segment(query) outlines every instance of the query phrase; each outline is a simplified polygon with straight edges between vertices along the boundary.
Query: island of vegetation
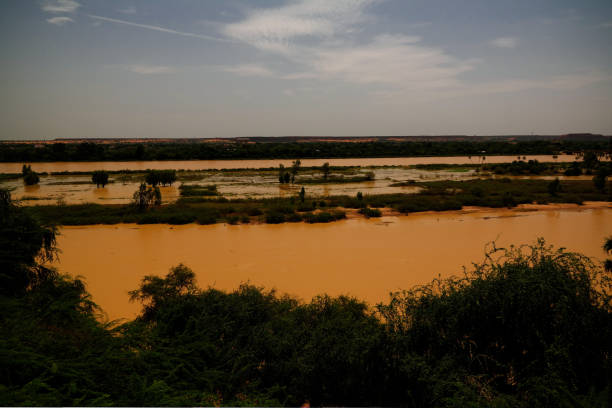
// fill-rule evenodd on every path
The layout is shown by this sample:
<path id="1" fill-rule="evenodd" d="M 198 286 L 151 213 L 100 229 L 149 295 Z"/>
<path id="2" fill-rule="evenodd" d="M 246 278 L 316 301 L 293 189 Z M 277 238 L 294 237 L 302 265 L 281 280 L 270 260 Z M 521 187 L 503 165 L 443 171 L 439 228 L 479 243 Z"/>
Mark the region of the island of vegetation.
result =
<path id="1" fill-rule="evenodd" d="M 0 190 L 0 404 L 7 406 L 296 406 L 306 403 L 320 405 L 439 407 L 532 407 L 573 406 L 608 407 L 612 396 L 611 366 L 612 344 L 612 260 L 604 264 L 579 254 L 551 248 L 541 240 L 530 246 L 497 248 L 493 242 L 486 250 L 486 258 L 459 277 L 432 280 L 431 284 L 393 293 L 387 302 L 372 306 L 352 297 L 320 295 L 307 302 L 246 284 L 231 292 L 199 288 L 190 268 L 178 264 L 165 276 L 148 276 L 128 295 L 143 306 L 136 320 L 107 322 L 80 280 L 43 265 L 56 256 L 55 227 L 38 222 L 25 207 L 15 206 L 6 190 Z M 612 236 L 603 247 L 612 252 Z"/>

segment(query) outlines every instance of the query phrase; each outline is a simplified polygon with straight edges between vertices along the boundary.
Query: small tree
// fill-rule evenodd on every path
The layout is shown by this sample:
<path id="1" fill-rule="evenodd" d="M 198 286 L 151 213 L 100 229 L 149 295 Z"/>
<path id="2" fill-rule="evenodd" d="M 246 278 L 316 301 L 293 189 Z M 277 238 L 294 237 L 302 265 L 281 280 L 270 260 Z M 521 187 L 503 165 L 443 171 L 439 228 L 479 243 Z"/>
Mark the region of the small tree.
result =
<path id="1" fill-rule="evenodd" d="M 22 167 L 22 173 L 23 179 L 26 185 L 35 185 L 39 183 L 39 176 L 33 171 L 32 170 L 30 165 L 25 165 L 25 163 Z"/>
<path id="2" fill-rule="evenodd" d="M 323 174 L 323 178 L 327 181 L 330 171 L 330 166 L 328 162 L 327 162 L 323 164 L 321 170 Z"/>
<path id="3" fill-rule="evenodd" d="M 164 170 L 160 172 L 159 176 L 159 180 L 162 185 L 167 185 L 171 186 L 177 179 L 176 172 L 176 170 Z"/>
<path id="4" fill-rule="evenodd" d="M 107 172 L 103 170 L 97 170 L 92 173 L 92 183 L 96 184 L 99 189 L 100 185 L 101 185 L 103 189 L 107 183 L 108 185 L 108 180 L 109 176 Z"/>
<path id="5" fill-rule="evenodd" d="M 300 191 L 299 196 L 301 202 L 304 203 L 305 199 L 305 190 L 303 186 Z"/>
<path id="6" fill-rule="evenodd" d="M 593 182 L 595 186 L 599 191 L 604 192 L 606 183 L 606 178 L 610 175 L 611 171 L 609 167 L 605 165 L 600 165 L 600 166 L 597 171 L 595 176 L 593 178 Z"/>
<path id="7" fill-rule="evenodd" d="M 291 175 L 291 181 L 292 185 L 295 181 L 295 178 L 299 170 L 301 163 L 302 162 L 298 159 L 292 162 Z"/>
<path id="8" fill-rule="evenodd" d="M 357 200 L 362 201 L 363 201 L 363 196 L 362 192 L 358 192 L 356 196 Z"/>
<path id="9" fill-rule="evenodd" d="M 144 183 L 141 183 L 138 190 L 134 193 L 133 198 L 133 205 L 140 211 L 144 211 L 150 207 L 157 206 L 161 204 L 161 193 L 158 186 L 148 186 Z"/>
<path id="10" fill-rule="evenodd" d="M 281 184 L 285 183 L 285 177 L 284 179 L 285 173 L 284 166 L 283 164 L 279 164 L 279 176 L 278 174 L 279 183 Z"/>
<path id="11" fill-rule="evenodd" d="M 36 173 L 32 171 L 24 176 L 24 181 L 26 185 L 35 185 L 39 183 L 39 177 Z"/>
<path id="12" fill-rule="evenodd" d="M 548 190 L 550 195 L 553 196 L 557 196 L 557 194 L 561 189 L 560 182 L 558 178 L 556 178 L 548 184 Z"/>

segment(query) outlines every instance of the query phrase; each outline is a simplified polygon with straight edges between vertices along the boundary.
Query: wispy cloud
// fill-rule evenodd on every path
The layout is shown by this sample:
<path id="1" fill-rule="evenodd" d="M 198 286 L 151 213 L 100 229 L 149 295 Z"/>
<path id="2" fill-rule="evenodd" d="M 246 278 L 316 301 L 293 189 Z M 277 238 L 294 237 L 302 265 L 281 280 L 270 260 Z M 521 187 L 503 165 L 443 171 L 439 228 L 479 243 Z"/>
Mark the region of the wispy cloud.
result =
<path id="1" fill-rule="evenodd" d="M 499 37 L 489 42 L 489 44 L 495 47 L 502 48 L 515 48 L 518 44 L 518 39 L 515 37 Z"/>
<path id="2" fill-rule="evenodd" d="M 279 52 L 287 52 L 292 40 L 303 38 L 328 37 L 346 30 L 351 26 L 365 19 L 364 9 L 378 0 L 302 0 L 274 9 L 258 9 L 250 11 L 244 20 L 224 26 L 223 33 L 229 37 L 252 45 L 260 49 Z"/>
<path id="3" fill-rule="evenodd" d="M 61 26 L 65 24 L 70 22 L 74 22 L 74 20 L 72 18 L 68 17 L 53 17 L 46 20 L 48 23 L 56 25 Z"/>
<path id="4" fill-rule="evenodd" d="M 232 73 L 241 76 L 271 77 L 275 73 L 263 65 L 255 64 L 243 64 L 241 65 L 221 67 L 223 71 Z"/>
<path id="5" fill-rule="evenodd" d="M 73 0 L 45 0 L 42 6 L 42 10 L 46 12 L 55 13 L 71 13 L 76 11 L 80 5 L 79 3 Z"/>
<path id="6" fill-rule="evenodd" d="M 608 21 L 600 24 L 595 27 L 599 28 L 612 28 L 612 21 Z"/>
<path id="7" fill-rule="evenodd" d="M 216 41 L 220 41 L 227 42 L 228 40 L 211 36 L 206 35 L 187 32 L 179 31 L 158 26 L 138 23 L 122 20 L 116 19 L 95 15 L 87 15 L 91 18 L 96 20 L 125 25 L 134 27 L 156 31 L 171 34 L 202 39 Z"/>
<path id="8" fill-rule="evenodd" d="M 226 35 L 261 50 L 283 55 L 299 69 L 292 73 L 277 74 L 281 79 L 292 80 L 317 79 L 322 80 L 340 80 L 345 82 L 399 87 L 403 89 L 436 89 L 457 83 L 456 77 L 461 73 L 472 69 L 473 61 L 463 61 L 452 57 L 441 49 L 423 45 L 419 36 L 378 34 L 369 40 L 355 41 L 354 36 L 362 23 L 373 20 L 365 11 L 377 0 L 335 0 L 300 0 L 275 9 L 255 10 L 248 12 L 243 20 L 226 25 L 221 31 Z M 251 69 L 229 70 L 240 75 L 251 73 Z M 264 75 L 273 75 L 267 70 Z"/>
<path id="9" fill-rule="evenodd" d="M 168 66 L 164 66 L 144 65 L 134 64 L 136 65 L 130 65 L 124 66 L 125 69 L 133 73 L 146 75 L 163 74 L 167 74 L 177 72 L 174 68 Z"/>
<path id="10" fill-rule="evenodd" d="M 442 48 L 426 44 L 421 37 L 401 34 L 392 35 L 383 33 L 367 36 L 368 31 L 361 29 L 364 23 L 373 20 L 365 11 L 377 0 L 336 1 L 320 0 L 295 0 L 284 6 L 270 9 L 249 10 L 242 20 L 225 25 L 219 31 L 228 37 L 273 55 L 282 57 L 293 66 L 293 72 L 275 72 L 259 64 L 249 64 L 223 69 L 241 76 L 274 76 L 288 81 L 309 80 L 336 81 L 364 85 L 372 95 L 383 98 L 396 98 L 400 102 L 409 98 L 425 98 L 429 99 L 484 94 L 514 92 L 532 89 L 570 90 L 601 81 L 610 80 L 610 76 L 594 73 L 566 75 L 555 75 L 541 78 L 501 79 L 494 81 L 469 81 L 461 75 L 476 69 L 480 61 L 476 59 L 462 58 L 454 56 Z M 508 36 L 493 39 L 487 43 L 495 47 L 510 49 L 519 46 L 519 38 Z M 294 88 L 287 88 L 286 96 L 294 94 Z"/>

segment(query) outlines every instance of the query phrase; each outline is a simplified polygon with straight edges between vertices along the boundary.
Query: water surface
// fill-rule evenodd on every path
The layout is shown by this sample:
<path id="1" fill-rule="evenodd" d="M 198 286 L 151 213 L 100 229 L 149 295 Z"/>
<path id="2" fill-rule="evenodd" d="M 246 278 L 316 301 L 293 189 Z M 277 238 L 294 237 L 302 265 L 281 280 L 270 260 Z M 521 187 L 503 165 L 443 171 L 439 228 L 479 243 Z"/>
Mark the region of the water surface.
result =
<path id="1" fill-rule="evenodd" d="M 231 290 L 243 282 L 250 282 L 297 296 L 305 300 L 324 292 L 331 295 L 348 294 L 366 300 L 372 304 L 386 300 L 388 292 L 428 282 L 437 275 L 446 276 L 462 273 L 461 267 L 483 259 L 485 243 L 495 240 L 501 245 L 532 242 L 538 237 L 544 237 L 548 242 L 603 259 L 602 245 L 604 237 L 612 234 L 612 208 L 523 212 L 515 210 L 485 210 L 475 213 L 435 213 L 373 219 L 351 219 L 330 224 L 232 225 L 221 224 L 205 226 L 132 225 L 72 227 L 63 227 L 58 242 L 61 253 L 58 266 L 62 272 L 83 276 L 94 300 L 101 305 L 111 319 L 134 317 L 140 307 L 129 302 L 127 292 L 138 287 L 140 280 L 146 275 L 165 275 L 170 268 L 182 262 L 194 270 L 200 286 Z"/>
<path id="2" fill-rule="evenodd" d="M 258 160 L 196 160 L 174 161 L 114 161 L 92 162 L 48 162 L 32 163 L 32 169 L 38 172 L 89 171 L 102 170 L 113 171 L 117 170 L 178 169 L 192 170 L 209 169 L 261 168 L 278 167 L 281 163 L 286 167 L 291 165 L 292 160 L 282 159 L 260 159 Z M 410 157 L 388 158 L 340 158 L 318 159 L 301 159 L 302 166 L 320 166 L 326 162 L 333 166 L 379 166 L 429 164 L 477 164 L 483 162 L 480 156 L 456 156 L 452 157 Z M 557 159 L 553 159 L 551 155 L 532 155 L 526 156 L 526 160 L 537 160 L 541 162 L 572 162 L 577 158 L 572 155 L 559 155 Z M 14 163 L 0 162 L 0 173 L 21 173 L 22 163 Z M 483 163 L 502 163 L 515 161 L 519 156 L 487 156 Z"/>

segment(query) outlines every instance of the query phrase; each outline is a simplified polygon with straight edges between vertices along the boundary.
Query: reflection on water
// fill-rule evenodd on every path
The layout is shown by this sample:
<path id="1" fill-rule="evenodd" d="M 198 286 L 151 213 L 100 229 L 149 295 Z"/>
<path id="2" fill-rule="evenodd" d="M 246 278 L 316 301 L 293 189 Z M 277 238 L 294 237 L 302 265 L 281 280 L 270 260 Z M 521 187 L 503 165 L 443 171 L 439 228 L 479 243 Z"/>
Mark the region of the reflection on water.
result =
<path id="1" fill-rule="evenodd" d="M 263 160 L 201 160 L 179 161 L 137 161 L 115 162 L 52 162 L 32 163 L 33 170 L 37 172 L 51 172 L 74 171 L 114 170 L 179 169 L 191 170 L 210 169 L 261 168 L 276 167 L 282 163 L 286 168 L 291 166 L 292 160 L 276 159 L 267 159 Z M 456 157 L 417 157 L 387 158 L 305 159 L 301 160 L 302 166 L 321 166 L 324 162 L 329 162 L 331 166 L 377 166 L 431 164 L 463 164 L 470 163 L 477 164 L 482 162 L 478 156 L 458 156 Z M 537 160 L 541 162 L 572 162 L 577 158 L 572 155 L 560 155 L 557 159 L 553 159 L 551 155 L 533 155 L 524 157 L 528 160 Z M 0 173 L 20 173 L 22 163 L 0 163 Z M 485 163 L 503 163 L 517 160 L 517 156 L 486 156 Z"/>
<path id="2" fill-rule="evenodd" d="M 144 275 L 163 275 L 173 266 L 181 262 L 193 269 L 202 288 L 212 286 L 221 289 L 233 289 L 242 282 L 249 282 L 296 295 L 306 300 L 317 294 L 325 292 L 331 295 L 350 294 L 373 303 L 385 300 L 390 291 L 425 283 L 436 277 L 462 273 L 461 267 L 483 259 L 483 245 L 492 240 L 497 240 L 498 245 L 533 242 L 537 237 L 544 237 L 549 243 L 585 253 L 590 256 L 604 257 L 601 247 L 604 238 L 612 232 L 612 209 L 583 209 L 528 212 L 508 210 L 493 210 L 467 214 L 453 213 L 415 214 L 403 217 L 385 217 L 381 219 L 351 219 L 330 224 L 232 225 L 221 224 L 205 226 L 129 225 L 73 227 L 62 228 L 58 243 L 62 252 L 57 265 L 62 272 L 84 276 L 93 298 L 112 318 L 133 317 L 139 306 L 128 301 L 127 291 L 135 289 Z"/>

